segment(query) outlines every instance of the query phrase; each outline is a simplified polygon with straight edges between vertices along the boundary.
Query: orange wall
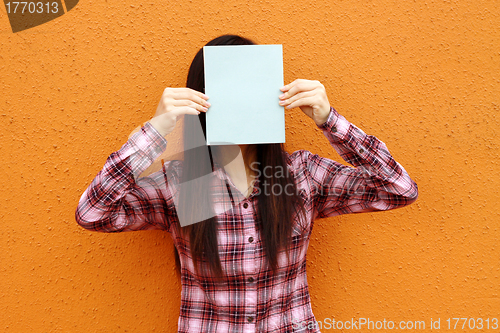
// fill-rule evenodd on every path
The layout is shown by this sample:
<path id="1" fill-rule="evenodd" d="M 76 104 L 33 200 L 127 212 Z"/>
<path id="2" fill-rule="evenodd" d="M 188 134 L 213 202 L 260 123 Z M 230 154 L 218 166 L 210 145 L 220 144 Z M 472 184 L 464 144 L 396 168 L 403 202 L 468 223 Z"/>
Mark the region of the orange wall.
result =
<path id="1" fill-rule="evenodd" d="M 425 320 L 428 332 L 430 319 L 441 318 L 441 332 L 450 317 L 500 318 L 500 247 L 500 215 L 495 207 L 500 200 L 499 144 L 500 78 L 500 8 L 498 1 L 434 0 L 418 1 L 366 0 L 297 2 L 273 0 L 250 3 L 243 1 L 145 1 L 82 1 L 66 15 L 40 26 L 13 34 L 4 7 L 0 6 L 0 142 L 2 186 L 0 193 L 0 216 L 2 232 L 0 238 L 0 332 L 174 332 L 177 324 L 180 286 L 175 270 L 171 236 L 158 230 L 105 235 L 86 231 L 75 223 L 74 213 L 79 197 L 112 152 L 119 149 L 133 129 L 153 116 L 164 87 L 184 85 L 189 64 L 197 50 L 212 38 L 225 33 L 239 33 L 263 44 L 283 44 L 285 83 L 297 78 L 318 79 L 326 86 L 331 104 L 350 121 L 382 140 L 419 185 L 420 198 L 413 206 L 393 211 L 317 220 L 308 256 L 310 290 L 316 318 L 391 320 Z M 327 157 L 339 158 L 310 120 L 298 110 L 287 111 L 287 150 L 307 149 Z M 179 128 L 170 136 L 170 149 L 179 149 Z"/>

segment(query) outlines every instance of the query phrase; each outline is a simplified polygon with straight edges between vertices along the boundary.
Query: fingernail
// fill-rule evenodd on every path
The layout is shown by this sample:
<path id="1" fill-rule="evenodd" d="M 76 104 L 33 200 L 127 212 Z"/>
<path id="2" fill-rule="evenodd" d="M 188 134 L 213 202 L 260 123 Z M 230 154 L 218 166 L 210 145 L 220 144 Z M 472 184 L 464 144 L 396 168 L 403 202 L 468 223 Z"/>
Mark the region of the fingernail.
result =
<path id="1" fill-rule="evenodd" d="M 280 98 L 284 98 L 285 94 L 282 94 L 278 97 Z"/>
<path id="2" fill-rule="evenodd" d="M 212 105 L 208 102 L 206 102 L 206 106 L 209 107 Z"/>
<path id="3" fill-rule="evenodd" d="M 285 101 L 279 101 L 280 106 L 281 105 L 284 105 L 285 103 Z"/>

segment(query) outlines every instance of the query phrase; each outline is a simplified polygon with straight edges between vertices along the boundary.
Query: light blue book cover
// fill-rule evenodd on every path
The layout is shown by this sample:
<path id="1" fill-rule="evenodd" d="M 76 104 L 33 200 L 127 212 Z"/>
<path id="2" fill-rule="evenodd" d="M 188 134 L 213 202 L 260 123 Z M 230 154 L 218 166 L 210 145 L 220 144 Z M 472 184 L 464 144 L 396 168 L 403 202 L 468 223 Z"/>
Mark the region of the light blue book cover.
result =
<path id="1" fill-rule="evenodd" d="M 205 93 L 209 98 L 211 105 L 206 114 L 206 123 L 207 145 L 273 143 L 285 143 L 285 126 L 284 107 L 279 105 L 280 88 L 284 85 L 283 74 L 283 58 L 282 45 L 231 45 L 229 46 L 204 46 L 203 51 L 204 59 Z"/>

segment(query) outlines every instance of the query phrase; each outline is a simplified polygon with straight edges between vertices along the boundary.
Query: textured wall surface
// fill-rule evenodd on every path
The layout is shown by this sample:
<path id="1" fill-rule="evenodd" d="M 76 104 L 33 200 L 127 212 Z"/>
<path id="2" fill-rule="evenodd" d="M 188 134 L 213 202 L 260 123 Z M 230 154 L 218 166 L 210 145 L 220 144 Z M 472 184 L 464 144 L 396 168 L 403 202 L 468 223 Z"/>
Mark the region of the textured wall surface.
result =
<path id="1" fill-rule="evenodd" d="M 409 207 L 392 211 L 317 220 L 308 255 L 308 274 L 315 318 L 345 320 L 363 317 L 373 320 L 424 321 L 429 332 L 430 319 L 440 318 L 443 331 L 448 317 L 500 318 L 500 213 L 494 208 L 500 199 L 499 137 L 500 85 L 500 8 L 497 1 L 434 0 L 410 1 L 380 0 L 292 2 L 279 0 L 247 1 L 81 1 L 74 9 L 51 22 L 13 34 L 4 7 L 0 6 L 0 143 L 2 183 L 0 194 L 0 332 L 172 332 L 176 330 L 180 293 L 170 236 L 160 230 L 111 234 L 91 233 L 78 226 L 73 215 L 80 196 L 102 166 L 109 154 L 119 149 L 135 128 L 152 117 L 165 86 L 184 86 L 188 67 L 197 50 L 214 37 L 226 33 L 239 33 L 263 44 L 283 44 L 285 83 L 298 78 L 318 79 L 326 86 L 331 104 L 352 123 L 381 139 L 419 185 L 420 199 Z M 340 159 L 311 121 L 297 109 L 286 111 L 287 150 L 306 149 L 332 159 Z M 180 126 L 168 137 L 170 151 L 180 148 Z"/>

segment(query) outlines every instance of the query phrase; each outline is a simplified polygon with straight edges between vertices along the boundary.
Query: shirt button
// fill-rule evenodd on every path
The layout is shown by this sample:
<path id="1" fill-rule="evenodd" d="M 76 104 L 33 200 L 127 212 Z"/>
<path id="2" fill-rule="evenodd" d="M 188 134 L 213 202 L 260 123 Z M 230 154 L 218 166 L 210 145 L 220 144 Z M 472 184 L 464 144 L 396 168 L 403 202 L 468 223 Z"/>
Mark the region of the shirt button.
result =
<path id="1" fill-rule="evenodd" d="M 243 206 L 245 209 L 248 208 L 248 203 L 245 202 L 243 205 Z"/>
<path id="2" fill-rule="evenodd" d="M 364 149 L 362 147 L 359 151 L 359 153 L 363 154 L 364 153 Z"/>
<path id="3" fill-rule="evenodd" d="M 333 133 L 337 132 L 337 128 L 334 126 L 333 125 L 332 129 L 331 129 Z"/>
<path id="4" fill-rule="evenodd" d="M 250 317 L 247 318 L 247 321 L 250 323 L 252 323 L 254 319 L 254 318 L 250 316 Z"/>
<path id="5" fill-rule="evenodd" d="M 253 237 L 249 237 L 248 240 L 251 244 L 252 243 L 254 239 Z"/>
<path id="6" fill-rule="evenodd" d="M 247 281 L 251 283 L 254 282 L 254 281 L 253 277 L 249 277 Z"/>

